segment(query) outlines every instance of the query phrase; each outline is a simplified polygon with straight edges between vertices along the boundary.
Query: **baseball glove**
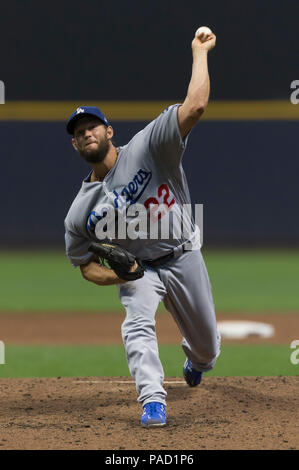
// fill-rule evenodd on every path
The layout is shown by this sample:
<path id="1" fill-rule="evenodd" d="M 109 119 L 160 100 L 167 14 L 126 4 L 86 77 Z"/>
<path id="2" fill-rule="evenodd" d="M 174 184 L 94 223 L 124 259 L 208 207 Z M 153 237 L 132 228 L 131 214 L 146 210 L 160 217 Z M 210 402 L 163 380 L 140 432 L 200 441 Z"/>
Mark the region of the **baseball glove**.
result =
<path id="1" fill-rule="evenodd" d="M 118 245 L 101 242 L 99 243 L 91 243 L 91 244 L 88 250 L 92 252 L 98 256 L 104 263 L 105 259 L 109 264 L 111 268 L 117 275 L 121 279 L 128 281 L 136 280 L 144 276 L 144 269 L 140 260 L 131 253 Z M 134 265 L 135 261 L 137 262 L 138 266 L 133 272 L 129 272 L 131 267 Z"/>

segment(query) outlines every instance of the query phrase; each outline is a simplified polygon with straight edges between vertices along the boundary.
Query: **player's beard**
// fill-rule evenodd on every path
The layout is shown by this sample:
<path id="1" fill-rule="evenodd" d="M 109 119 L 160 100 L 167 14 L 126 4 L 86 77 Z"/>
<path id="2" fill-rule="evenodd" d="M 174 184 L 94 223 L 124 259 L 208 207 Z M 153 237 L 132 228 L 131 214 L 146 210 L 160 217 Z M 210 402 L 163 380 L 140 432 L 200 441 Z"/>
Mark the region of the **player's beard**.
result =
<path id="1" fill-rule="evenodd" d="M 110 142 L 106 135 L 105 135 L 102 141 L 98 143 L 98 147 L 95 149 L 88 149 L 79 150 L 79 154 L 84 158 L 86 162 L 91 163 L 101 163 L 105 158 L 109 150 L 110 146 Z"/>

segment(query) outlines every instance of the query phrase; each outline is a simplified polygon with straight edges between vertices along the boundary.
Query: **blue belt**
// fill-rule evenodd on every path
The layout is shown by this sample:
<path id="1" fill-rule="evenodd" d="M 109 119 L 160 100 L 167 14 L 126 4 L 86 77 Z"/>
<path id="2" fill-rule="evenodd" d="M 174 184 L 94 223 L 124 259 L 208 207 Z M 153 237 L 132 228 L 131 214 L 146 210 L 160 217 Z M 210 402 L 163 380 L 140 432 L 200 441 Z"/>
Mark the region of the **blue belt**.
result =
<path id="1" fill-rule="evenodd" d="M 174 258 L 174 251 L 172 251 L 172 252 L 168 254 L 153 260 L 153 259 L 142 260 L 142 263 L 149 266 L 150 267 L 158 267 L 164 264 L 165 264 L 173 258 Z"/>
<path id="2" fill-rule="evenodd" d="M 150 267 L 157 267 L 161 266 L 165 264 L 169 261 L 174 258 L 178 258 L 183 252 L 190 250 L 191 249 L 186 247 L 188 242 L 184 242 L 184 243 L 176 247 L 169 253 L 168 254 L 158 258 L 154 259 L 150 259 L 142 260 L 142 263 Z"/>

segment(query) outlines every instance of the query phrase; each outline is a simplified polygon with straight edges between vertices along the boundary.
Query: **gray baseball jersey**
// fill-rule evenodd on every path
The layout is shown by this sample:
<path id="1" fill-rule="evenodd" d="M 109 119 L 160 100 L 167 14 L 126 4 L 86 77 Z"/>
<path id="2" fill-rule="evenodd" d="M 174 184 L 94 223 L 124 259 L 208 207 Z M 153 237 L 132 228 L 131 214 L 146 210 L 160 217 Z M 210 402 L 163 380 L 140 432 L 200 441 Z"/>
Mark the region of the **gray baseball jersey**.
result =
<path id="1" fill-rule="evenodd" d="M 163 237 L 160 232 L 158 238 L 142 237 L 135 239 L 115 237 L 110 237 L 139 257 L 144 260 L 160 258 L 173 249 L 175 256 L 165 264 L 156 268 L 146 267 L 144 276 L 140 279 L 119 284 L 118 289 L 120 299 L 126 311 L 126 317 L 122 325 L 122 336 L 125 347 L 129 369 L 136 384 L 139 402 L 145 404 L 151 401 L 157 401 L 166 404 L 166 392 L 163 386 L 164 375 L 159 356 L 155 325 L 155 315 L 159 302 L 164 301 L 165 306 L 172 315 L 183 337 L 182 344 L 183 350 L 195 368 L 202 371 L 208 371 L 213 367 L 220 352 L 220 336 L 218 332 L 210 283 L 204 261 L 200 249 L 200 239 L 193 221 L 185 232 L 177 230 L 183 205 L 191 203 L 186 179 L 181 162 L 188 138 L 183 141 L 179 131 L 177 115 L 178 104 L 170 107 L 133 137 L 127 145 L 118 148 L 118 157 L 114 166 L 106 175 L 103 182 L 90 182 L 90 175 L 84 180 L 81 188 L 71 207 L 65 220 L 67 255 L 74 266 L 86 263 L 91 255 L 88 251 L 90 241 L 96 241 L 105 213 L 112 208 L 114 212 L 123 216 L 128 226 L 132 223 L 128 211 L 138 205 L 146 209 L 147 218 L 154 224 L 162 223 L 166 216 L 172 214 L 169 218 L 169 236 Z M 152 207 L 163 203 L 161 215 L 151 211 Z M 192 240 L 192 251 L 186 250 L 186 240 Z M 150 223 L 143 230 L 148 233 Z"/>
<path id="2" fill-rule="evenodd" d="M 83 181 L 82 186 L 69 211 L 65 221 L 67 255 L 74 266 L 86 263 L 91 256 L 87 249 L 91 240 L 97 241 L 97 226 L 101 224 L 101 220 L 106 212 L 112 209 L 124 218 L 128 225 L 131 219 L 134 223 L 134 215 L 129 218 L 126 214 L 134 214 L 135 207 L 142 207 L 146 209 L 148 219 L 144 237 L 139 232 L 139 238 L 135 239 L 130 238 L 109 237 L 110 240 L 123 246 L 141 259 L 154 259 L 163 256 L 173 248 L 191 238 L 195 228 L 191 215 L 189 227 L 185 225 L 186 230 L 181 230 L 182 212 L 183 207 L 191 204 L 189 191 L 184 171 L 181 164 L 181 159 L 184 152 L 188 137 L 183 141 L 179 131 L 177 117 L 178 104 L 168 107 L 162 114 L 134 136 L 127 145 L 118 148 L 118 155 L 115 165 L 107 174 L 102 182 L 89 182 L 90 175 Z M 153 230 L 155 224 L 159 226 L 156 237 L 150 237 L 150 223 Z M 156 213 L 151 211 L 151 204 L 162 207 L 162 211 Z M 163 221 L 167 221 L 166 228 L 166 236 L 163 236 Z"/>

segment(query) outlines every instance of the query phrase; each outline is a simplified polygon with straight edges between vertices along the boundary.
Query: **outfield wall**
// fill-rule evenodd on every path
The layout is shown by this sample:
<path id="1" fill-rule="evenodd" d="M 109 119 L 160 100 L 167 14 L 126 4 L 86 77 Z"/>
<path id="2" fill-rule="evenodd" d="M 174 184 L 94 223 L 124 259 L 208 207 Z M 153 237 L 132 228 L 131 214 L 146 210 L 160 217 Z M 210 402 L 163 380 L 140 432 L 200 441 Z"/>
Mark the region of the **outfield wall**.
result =
<path id="1" fill-rule="evenodd" d="M 220 244 L 224 245 L 245 244 L 284 244 L 297 243 L 299 239 L 299 225 L 298 214 L 299 200 L 298 181 L 299 169 L 298 146 L 298 121 L 233 121 L 206 120 L 199 123 L 190 136 L 183 162 L 189 183 L 193 203 L 204 203 L 204 241 L 206 245 Z M 0 124 L 2 178 L 1 187 L 1 225 L 0 242 L 2 246 L 29 245 L 64 245 L 63 221 L 67 211 L 89 168 L 72 149 L 70 139 L 66 133 L 63 121 L 4 121 Z M 123 145 L 148 122 L 142 121 L 119 121 L 113 121 L 116 145 Z"/>
<path id="2" fill-rule="evenodd" d="M 291 82 L 299 78 L 298 45 L 299 0 L 276 0 L 243 2 L 239 0 L 216 1 L 192 0 L 185 2 L 178 0 L 152 0 L 148 2 L 115 0 L 108 2 L 82 0 L 42 2 L 35 0 L 24 2 L 12 0 L 1 3 L 0 21 L 2 38 L 0 79 L 6 83 L 7 100 L 95 100 L 145 100 L 184 98 L 190 77 L 192 62 L 191 42 L 196 29 L 202 25 L 210 25 L 217 37 L 217 46 L 208 57 L 211 74 L 212 98 L 217 100 L 264 99 L 284 99 L 288 97 Z"/>

